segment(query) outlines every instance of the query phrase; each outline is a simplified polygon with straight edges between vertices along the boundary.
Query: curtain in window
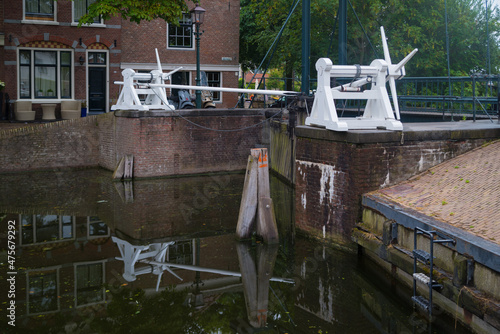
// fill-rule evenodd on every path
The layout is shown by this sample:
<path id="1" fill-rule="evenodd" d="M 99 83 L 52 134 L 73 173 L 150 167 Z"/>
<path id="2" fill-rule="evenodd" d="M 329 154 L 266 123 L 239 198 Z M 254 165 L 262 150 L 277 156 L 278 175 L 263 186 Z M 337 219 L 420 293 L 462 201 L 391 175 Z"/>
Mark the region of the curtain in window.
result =
<path id="1" fill-rule="evenodd" d="M 57 57 L 57 53 L 53 51 L 35 51 L 35 71 L 34 75 L 35 79 L 35 93 L 36 97 L 40 98 L 47 97 L 56 97 L 56 73 Z"/>
<path id="2" fill-rule="evenodd" d="M 30 98 L 31 96 L 30 74 L 31 62 L 31 51 L 22 50 L 19 54 L 20 64 L 19 72 L 20 96 L 22 98 Z"/>
<path id="3" fill-rule="evenodd" d="M 40 14 L 53 14 L 53 0 L 46 0 L 44 1 L 40 0 Z"/>
<path id="4" fill-rule="evenodd" d="M 25 5 L 25 9 L 27 13 L 38 13 L 38 5 L 39 1 L 37 0 L 26 0 Z"/>
<path id="5" fill-rule="evenodd" d="M 75 0 L 73 1 L 74 5 L 74 22 L 78 22 L 81 17 L 87 13 L 87 8 L 97 0 Z M 100 21 L 99 17 L 95 17 L 97 18 L 94 18 L 94 23 L 99 23 Z"/>
<path id="6" fill-rule="evenodd" d="M 37 14 L 53 14 L 54 10 L 53 0 L 25 0 L 25 7 L 26 13 Z"/>
<path id="7" fill-rule="evenodd" d="M 61 93 L 60 91 L 61 98 L 71 98 L 71 66 L 72 62 L 71 61 L 71 52 L 61 52 L 61 56 L 60 81 L 60 85 Z"/>
<path id="8" fill-rule="evenodd" d="M 77 22 L 87 11 L 87 1 L 85 0 L 75 0 L 73 1 L 74 11 L 74 21 Z"/>

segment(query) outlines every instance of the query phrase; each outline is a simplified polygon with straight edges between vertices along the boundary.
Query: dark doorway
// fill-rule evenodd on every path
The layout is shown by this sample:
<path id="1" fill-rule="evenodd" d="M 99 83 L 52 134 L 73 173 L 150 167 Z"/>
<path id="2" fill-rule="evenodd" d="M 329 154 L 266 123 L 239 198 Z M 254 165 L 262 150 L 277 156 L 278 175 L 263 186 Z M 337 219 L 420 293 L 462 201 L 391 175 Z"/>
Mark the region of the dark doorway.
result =
<path id="1" fill-rule="evenodd" d="M 106 67 L 89 67 L 89 102 L 88 106 L 89 108 L 89 112 L 94 113 L 105 112 L 106 102 Z"/>

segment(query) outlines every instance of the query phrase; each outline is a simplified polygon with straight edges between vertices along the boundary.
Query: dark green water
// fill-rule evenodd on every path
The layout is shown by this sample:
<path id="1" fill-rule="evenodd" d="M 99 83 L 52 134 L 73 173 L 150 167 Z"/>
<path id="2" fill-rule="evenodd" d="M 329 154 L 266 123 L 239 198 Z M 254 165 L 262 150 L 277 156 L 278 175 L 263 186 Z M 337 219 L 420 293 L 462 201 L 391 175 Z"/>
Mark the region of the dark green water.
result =
<path id="1" fill-rule="evenodd" d="M 2 327 L 8 332 L 29 333 L 360 333 L 467 333 L 451 318 L 440 313 L 429 322 L 412 308 L 409 289 L 392 280 L 377 266 L 353 253 L 347 253 L 305 238 L 295 231 L 293 190 L 272 177 L 271 185 L 280 234 L 280 246 L 267 246 L 257 241 L 236 242 L 234 235 L 243 185 L 243 174 L 202 176 L 186 178 L 144 180 L 126 184 L 111 181 L 111 173 L 100 170 L 0 175 L 0 216 L 1 262 L 0 275 Z M 16 307 L 14 312 L 8 309 L 13 300 Z"/>

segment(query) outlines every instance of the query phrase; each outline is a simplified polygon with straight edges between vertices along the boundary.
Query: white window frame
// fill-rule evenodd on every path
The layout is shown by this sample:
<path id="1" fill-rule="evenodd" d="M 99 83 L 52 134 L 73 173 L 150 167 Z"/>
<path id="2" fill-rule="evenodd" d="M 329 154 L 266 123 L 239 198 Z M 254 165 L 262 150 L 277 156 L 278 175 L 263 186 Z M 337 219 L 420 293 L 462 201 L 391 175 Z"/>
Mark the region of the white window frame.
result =
<path id="1" fill-rule="evenodd" d="M 26 0 L 22 0 L 23 8 L 23 18 L 21 22 L 21 23 L 34 24 L 56 25 L 59 25 L 59 22 L 57 20 L 57 1 L 53 0 L 53 5 L 54 11 L 53 16 L 53 20 L 32 19 L 27 19 L 26 16 Z"/>
<path id="2" fill-rule="evenodd" d="M 48 267 L 36 269 L 30 269 L 26 270 L 26 314 L 31 315 L 37 315 L 54 313 L 60 311 L 60 298 L 57 298 L 57 310 L 51 310 L 46 312 L 30 313 L 30 305 L 32 302 L 30 299 L 31 296 L 30 291 L 31 287 L 30 286 L 30 276 L 35 276 L 33 275 L 51 272 L 55 271 L 56 275 L 56 292 L 57 296 L 60 296 L 60 270 L 61 266 L 56 266 L 52 267 Z"/>
<path id="3" fill-rule="evenodd" d="M 169 44 L 169 36 L 170 24 L 167 24 L 167 28 L 166 41 L 167 49 L 172 50 L 180 50 L 191 51 L 195 50 L 195 29 L 193 24 L 191 29 L 192 31 L 191 38 L 192 44 L 191 42 L 191 47 L 187 47 L 171 46 Z M 189 13 L 184 13 L 184 15 L 189 15 Z"/>
<path id="4" fill-rule="evenodd" d="M 75 76 L 74 69 L 75 65 L 74 60 L 74 49 L 39 48 L 27 48 L 21 47 L 17 49 L 17 99 L 24 101 L 31 101 L 35 103 L 58 103 L 63 100 L 73 100 L 75 95 Z M 57 95 L 53 98 L 37 98 L 34 86 L 35 75 L 34 52 L 37 51 L 50 51 L 57 52 L 56 79 L 56 89 Z M 30 75 L 30 98 L 21 98 L 20 83 L 21 85 L 20 71 L 21 65 L 19 59 L 20 51 L 26 51 L 26 50 L 31 52 Z M 60 78 L 61 72 L 61 52 L 70 52 L 71 66 L 70 64 L 71 78 L 71 90 L 70 97 L 61 98 L 61 82 Z"/>
<path id="5" fill-rule="evenodd" d="M 214 73 L 214 72 L 219 73 L 220 79 L 219 83 L 221 84 L 217 87 L 223 87 L 223 72 L 221 71 L 215 71 L 205 70 L 205 72 L 207 76 L 207 83 L 208 81 L 208 74 L 209 72 Z M 219 91 L 219 99 L 217 100 L 212 101 L 217 104 L 221 104 L 223 101 L 223 92 L 221 91 Z"/>
<path id="6" fill-rule="evenodd" d="M 100 21 L 100 22 L 93 23 L 89 25 L 85 24 L 80 27 L 106 27 L 105 23 L 104 25 L 104 21 L 101 16 Z M 77 1 L 78 0 L 73 0 L 72 3 L 72 19 L 71 26 L 78 26 L 78 22 L 75 22 L 75 1 Z"/>
<path id="7" fill-rule="evenodd" d="M 90 232 L 90 226 L 91 224 L 100 223 L 105 223 L 96 216 L 88 216 L 87 219 L 87 238 L 88 240 L 101 238 L 105 238 L 110 236 L 110 230 L 108 226 L 107 228 L 107 234 L 105 235 L 91 235 Z M 98 220 L 90 220 L 95 217 L 96 218 L 98 218 Z"/>
<path id="8" fill-rule="evenodd" d="M 76 308 L 87 307 L 91 305 L 97 305 L 102 304 L 106 302 L 106 294 L 104 285 L 106 282 L 106 264 L 107 260 L 100 260 L 98 261 L 93 261 L 74 263 L 74 307 Z M 78 280 L 77 271 L 78 266 L 86 266 L 94 264 L 99 264 L 97 263 L 102 263 L 102 274 L 101 285 L 102 283 L 101 291 L 102 297 L 101 301 L 84 304 L 78 304 L 78 285 L 77 278 Z"/>
<path id="9" fill-rule="evenodd" d="M 22 235 L 23 230 L 22 221 L 22 213 L 19 216 L 19 231 L 20 237 L 18 238 L 19 242 L 19 246 L 24 247 L 28 247 L 34 245 L 44 244 L 49 243 L 54 243 L 65 242 L 71 240 L 76 240 L 76 217 L 67 215 L 53 215 L 58 217 L 59 225 L 59 239 L 51 241 L 45 241 L 39 242 L 36 237 L 37 235 L 36 218 L 37 214 L 33 215 L 25 215 L 27 216 L 31 216 L 33 224 L 33 243 L 22 243 L 23 240 Z M 71 238 L 63 238 L 63 229 L 62 218 L 63 216 L 67 217 L 71 217 L 72 223 L 72 234 Z"/>

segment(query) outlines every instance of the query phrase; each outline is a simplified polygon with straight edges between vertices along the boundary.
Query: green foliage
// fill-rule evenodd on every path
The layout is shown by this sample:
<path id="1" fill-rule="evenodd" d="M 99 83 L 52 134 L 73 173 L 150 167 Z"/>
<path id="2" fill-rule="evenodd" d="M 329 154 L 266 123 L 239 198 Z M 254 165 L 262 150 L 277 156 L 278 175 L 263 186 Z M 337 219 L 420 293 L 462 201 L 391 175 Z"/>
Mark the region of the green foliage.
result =
<path id="1" fill-rule="evenodd" d="M 187 332 L 186 328 L 191 326 L 188 315 L 193 310 L 183 302 L 186 300 L 187 292 L 176 291 L 172 288 L 163 290 L 162 292 L 152 296 L 146 296 L 143 290 L 133 290 L 123 287 L 110 293 L 112 294 L 112 299 L 107 308 L 107 317 L 95 318 L 91 324 L 93 331 L 100 333 L 136 333 L 153 332 L 158 333 L 162 332 L 181 333 Z"/>
<path id="2" fill-rule="evenodd" d="M 141 21 L 150 21 L 156 19 L 162 19 L 170 23 L 177 23 L 183 12 L 187 11 L 187 6 L 185 0 L 97 0 L 89 6 L 87 14 L 81 17 L 79 21 L 79 26 L 86 24 L 93 24 L 95 17 L 100 17 L 106 20 L 121 15 L 123 19 L 140 24 Z"/>
<path id="3" fill-rule="evenodd" d="M 393 63 L 400 61 L 414 48 L 418 48 L 419 52 L 406 66 L 407 76 L 448 76 L 447 63 L 445 5 L 443 1 L 425 0 L 406 1 L 396 0 L 350 0 L 348 7 L 348 63 L 368 65 L 373 59 L 383 57 L 380 33 L 380 26 L 384 26 Z M 486 12 L 483 0 L 447 0 L 450 66 L 452 75 L 468 76 L 475 71 L 487 71 Z M 240 34 L 240 60 L 247 67 L 255 67 L 261 62 L 282 26 L 294 1 L 284 0 L 242 0 Z M 311 0 L 311 75 L 315 75 L 314 64 L 319 57 L 328 57 L 337 63 L 338 27 L 334 27 L 339 1 Z M 287 77 L 299 72 L 301 68 L 301 5 L 299 5 L 284 31 L 270 66 L 283 69 Z M 491 68 L 493 73 L 500 71 L 500 10 L 489 1 L 489 22 L 488 27 L 490 42 Z M 353 7 L 365 32 L 360 25 L 352 9 Z"/>

